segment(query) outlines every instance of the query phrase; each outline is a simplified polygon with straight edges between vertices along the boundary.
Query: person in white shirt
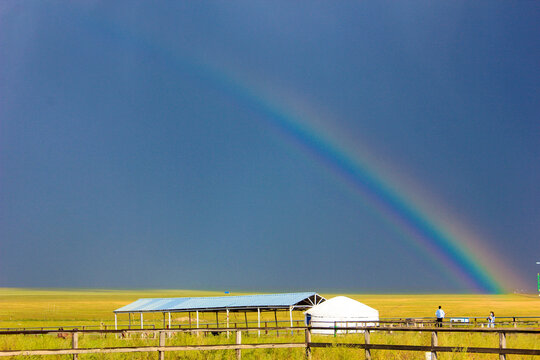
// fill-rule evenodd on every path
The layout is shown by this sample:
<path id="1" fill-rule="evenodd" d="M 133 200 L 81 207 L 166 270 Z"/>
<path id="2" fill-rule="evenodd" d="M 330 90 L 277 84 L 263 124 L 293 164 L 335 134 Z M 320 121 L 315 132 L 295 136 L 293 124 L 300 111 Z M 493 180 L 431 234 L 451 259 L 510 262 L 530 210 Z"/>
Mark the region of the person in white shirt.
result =
<path id="1" fill-rule="evenodd" d="M 442 310 L 441 306 L 439 306 L 437 311 L 436 312 L 436 327 L 442 327 L 442 323 L 445 316 L 445 312 Z"/>
<path id="2" fill-rule="evenodd" d="M 488 322 L 488 327 L 494 327 L 495 325 L 495 316 L 493 311 L 491 311 L 489 317 L 487 318 Z"/>

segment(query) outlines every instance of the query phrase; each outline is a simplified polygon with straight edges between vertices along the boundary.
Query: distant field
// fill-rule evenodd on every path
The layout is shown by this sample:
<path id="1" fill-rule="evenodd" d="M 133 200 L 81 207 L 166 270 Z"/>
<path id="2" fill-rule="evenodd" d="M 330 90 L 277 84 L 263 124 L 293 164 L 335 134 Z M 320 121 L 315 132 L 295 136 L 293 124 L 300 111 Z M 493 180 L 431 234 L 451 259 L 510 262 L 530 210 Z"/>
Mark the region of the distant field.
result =
<path id="1" fill-rule="evenodd" d="M 436 308 L 441 305 L 446 313 L 447 317 L 458 316 L 486 316 L 493 310 L 497 317 L 514 316 L 540 316 L 540 297 L 532 295 L 506 294 L 504 295 L 465 295 L 461 294 L 405 295 L 373 295 L 347 294 L 345 295 L 362 302 L 379 310 L 381 317 L 434 317 Z M 324 296 L 332 296 L 328 294 L 321 294 Z"/>
<path id="2" fill-rule="evenodd" d="M 11 327 L 22 327 L 97 324 L 101 322 L 110 326 L 114 320 L 112 311 L 141 297 L 224 296 L 222 292 L 187 290 L 107 290 L 63 289 L 22 289 L 0 288 L 0 328 Z M 344 294 L 333 294 L 321 293 L 326 299 L 338 295 L 345 295 L 360 301 L 379 310 L 381 318 L 402 317 L 433 317 L 437 305 L 442 305 L 448 316 L 486 316 L 490 311 L 494 311 L 497 317 L 512 316 L 540 316 L 540 297 L 510 294 L 504 295 L 402 295 Z M 145 321 L 159 323 L 161 318 L 161 314 L 145 315 Z M 232 314 L 231 321 L 243 322 L 243 314 Z M 187 321 L 186 315 L 180 313 L 175 321 Z M 266 320 L 273 320 L 273 314 L 264 314 Z M 210 314 L 207 321 L 214 321 L 215 317 Z M 288 314 L 281 314 L 282 319 L 288 318 Z M 303 316 L 298 313 L 294 316 L 299 319 Z M 248 320 L 255 320 L 252 313 Z M 234 293 L 233 295 L 243 295 L 247 293 Z"/>

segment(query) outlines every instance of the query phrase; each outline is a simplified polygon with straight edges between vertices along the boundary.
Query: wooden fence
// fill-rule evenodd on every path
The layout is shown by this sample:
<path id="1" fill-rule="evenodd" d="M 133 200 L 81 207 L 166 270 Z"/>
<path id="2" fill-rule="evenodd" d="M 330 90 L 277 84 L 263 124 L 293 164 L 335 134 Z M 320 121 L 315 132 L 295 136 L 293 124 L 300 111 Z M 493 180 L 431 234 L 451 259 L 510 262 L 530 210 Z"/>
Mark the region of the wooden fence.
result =
<path id="1" fill-rule="evenodd" d="M 420 327 L 435 325 L 435 318 L 431 317 L 425 318 L 384 318 L 374 323 L 380 326 L 391 326 Z M 498 327 L 515 327 L 513 328 L 536 326 L 540 327 L 540 316 L 531 316 L 529 317 L 497 317 L 497 321 L 495 325 Z M 444 327 L 488 327 L 488 321 L 483 317 L 466 317 L 470 322 L 456 322 L 451 318 L 446 319 L 444 323 Z M 109 330 L 114 329 L 114 324 L 103 324 L 97 325 L 87 325 L 78 324 L 61 327 L 67 330 L 79 329 L 80 330 Z M 58 326 L 54 327 L 10 327 L 0 328 L 0 332 L 5 331 L 46 330 L 51 331 L 59 330 Z M 265 333 L 268 333 L 267 329 L 284 326 L 289 326 L 290 320 L 260 321 L 261 327 L 265 327 Z M 241 322 L 230 322 L 229 327 L 234 328 L 255 328 L 258 321 Z M 215 328 L 227 328 L 226 323 L 203 323 L 199 326 L 206 329 Z M 184 323 L 179 323 L 171 326 L 171 329 L 195 329 L 194 324 Z M 118 329 L 140 329 L 139 325 L 131 324 L 127 323 L 118 323 Z M 144 329 L 149 329 L 153 330 L 160 329 L 162 325 L 157 325 L 154 323 L 144 323 Z M 362 323 L 361 321 L 348 322 L 339 322 L 339 325 L 346 327 Z M 304 320 L 293 320 L 293 326 L 300 327 L 304 326 Z M 374 324 L 373 320 L 364 322 Z"/>
<path id="2" fill-rule="evenodd" d="M 32 335 L 59 334 L 63 337 L 68 336 L 72 338 L 72 347 L 67 349 L 11 350 L 0 350 L 0 356 L 72 355 L 74 360 L 81 354 L 93 354 L 151 352 L 157 352 L 159 360 L 164 360 L 164 352 L 235 350 L 237 359 L 241 359 L 241 350 L 255 349 L 304 348 L 307 359 L 311 357 L 313 349 L 339 347 L 364 349 L 366 359 L 371 360 L 372 356 L 371 350 L 389 350 L 427 352 L 431 354 L 431 359 L 436 360 L 438 353 L 453 352 L 499 354 L 499 360 L 505 360 L 507 355 L 519 355 L 540 356 L 540 349 L 507 348 L 506 343 L 506 335 L 511 334 L 526 334 L 533 336 L 540 337 L 540 330 L 532 329 L 515 329 L 501 328 L 497 329 L 445 328 L 377 327 L 336 327 L 334 331 L 364 331 L 362 343 L 312 342 L 312 330 L 328 330 L 328 328 L 316 327 L 268 327 L 266 328 L 224 328 L 202 329 L 159 329 L 151 331 L 145 330 L 65 330 L 60 333 L 56 331 L 39 330 L 21 331 L 0 331 L 0 335 Z M 79 335 L 88 333 L 109 334 L 124 336 L 131 334 L 151 334 L 158 339 L 158 346 L 91 348 L 79 348 Z M 446 332 L 471 333 L 486 333 L 497 335 L 499 339 L 499 346 L 495 348 L 484 347 L 452 346 L 438 346 L 438 334 Z M 178 332 L 205 333 L 209 332 L 216 333 L 222 332 L 233 333 L 236 340 L 234 344 L 167 346 L 166 342 L 168 337 Z M 375 332 L 395 332 L 402 331 L 427 332 L 431 333 L 431 344 L 425 345 L 374 344 L 370 340 L 370 335 Z M 301 331 L 305 333 L 305 338 L 304 342 L 286 343 L 242 343 L 242 334 L 249 331 L 258 332 L 263 330 L 272 331 Z"/>

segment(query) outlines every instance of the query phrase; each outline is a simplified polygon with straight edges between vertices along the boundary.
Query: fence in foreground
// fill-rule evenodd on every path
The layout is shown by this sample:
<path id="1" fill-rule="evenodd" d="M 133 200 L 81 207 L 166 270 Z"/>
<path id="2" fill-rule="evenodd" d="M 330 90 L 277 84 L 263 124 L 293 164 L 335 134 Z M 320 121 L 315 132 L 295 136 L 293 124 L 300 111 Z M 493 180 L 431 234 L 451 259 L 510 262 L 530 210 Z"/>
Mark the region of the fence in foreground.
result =
<path id="1" fill-rule="evenodd" d="M 327 348 L 338 347 L 364 349 L 366 359 L 371 360 L 371 350 L 388 350 L 426 352 L 431 353 L 431 359 L 436 360 L 438 353 L 451 352 L 498 354 L 500 360 L 506 359 L 506 355 L 519 355 L 540 356 L 540 349 L 507 348 L 506 343 L 506 335 L 511 334 L 525 334 L 536 337 L 540 342 L 540 330 L 532 329 L 509 329 L 433 328 L 389 327 L 334 327 L 335 332 L 363 331 L 363 342 L 354 343 L 312 342 L 312 332 L 318 330 L 328 330 L 328 328 L 310 327 L 278 327 L 276 328 L 224 328 L 202 329 L 159 329 L 151 331 L 141 330 L 65 330 L 63 332 L 42 330 L 23 331 L 0 331 L 0 336 L 7 335 L 34 335 L 57 334 L 63 337 L 70 336 L 72 347 L 67 349 L 11 350 L 0 350 L 0 357 L 11 356 L 60 355 L 72 355 L 75 360 L 82 354 L 95 354 L 157 352 L 159 360 L 164 360 L 164 352 L 202 351 L 235 350 L 237 359 L 241 359 L 242 350 L 257 349 L 304 348 L 306 358 L 310 358 L 313 350 L 317 348 Z M 129 336 L 133 334 L 149 334 L 158 339 L 158 346 L 87 348 L 78 348 L 79 335 L 91 333 L 99 334 L 115 334 L 119 336 Z M 167 346 L 167 339 L 178 332 L 205 333 L 210 332 L 215 333 L 226 332 L 234 335 L 235 344 Z M 471 333 L 487 333 L 499 337 L 499 347 L 470 347 L 463 344 L 459 346 L 438 346 L 438 335 L 444 332 Z M 369 336 L 375 332 L 401 332 L 431 332 L 431 343 L 427 345 L 405 345 L 372 343 Z M 302 342 L 258 343 L 242 343 L 242 334 L 249 331 L 258 332 L 263 330 L 272 331 L 303 331 L 306 339 Z"/>

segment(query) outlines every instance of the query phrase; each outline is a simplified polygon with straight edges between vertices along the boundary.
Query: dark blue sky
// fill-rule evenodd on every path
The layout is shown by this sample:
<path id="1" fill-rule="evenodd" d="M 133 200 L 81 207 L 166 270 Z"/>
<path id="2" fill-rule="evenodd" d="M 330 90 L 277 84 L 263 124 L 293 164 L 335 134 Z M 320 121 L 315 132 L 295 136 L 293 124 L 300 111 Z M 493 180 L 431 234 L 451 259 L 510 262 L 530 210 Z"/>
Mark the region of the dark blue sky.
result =
<path id="1" fill-rule="evenodd" d="M 466 228 L 520 279 L 514 287 L 534 291 L 540 256 L 540 4 L 536 2 L 302 2 L 137 2 L 1 1 L 0 6 L 0 286 L 197 288 L 263 291 L 330 290 L 373 292 L 450 292 L 471 290 L 416 248 L 398 226 L 333 169 L 322 161 L 305 144 L 275 127 L 274 115 L 265 106 L 305 119 L 325 137 L 376 167 L 371 169 L 412 203 L 437 210 L 436 219 Z"/>

